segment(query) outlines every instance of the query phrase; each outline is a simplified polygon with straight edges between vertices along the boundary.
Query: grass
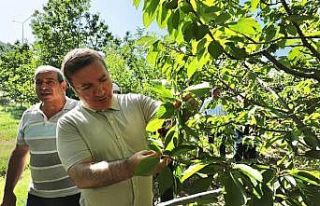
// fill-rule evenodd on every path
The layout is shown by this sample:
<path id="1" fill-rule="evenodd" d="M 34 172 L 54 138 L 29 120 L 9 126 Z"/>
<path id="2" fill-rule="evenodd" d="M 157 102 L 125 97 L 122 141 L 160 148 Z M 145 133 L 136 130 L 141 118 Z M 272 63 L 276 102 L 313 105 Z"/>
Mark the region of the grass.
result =
<path id="1" fill-rule="evenodd" d="M 2 202 L 4 188 L 5 180 L 5 176 L 9 157 L 16 143 L 16 137 L 19 121 L 20 118 L 23 112 L 26 108 L 25 107 L 7 106 L 0 106 L 0 165 L 0 202 Z M 17 206 L 24 206 L 26 201 L 29 182 L 30 182 L 30 170 L 26 169 L 20 179 L 15 189 L 15 193 L 17 197 Z"/>
<path id="2" fill-rule="evenodd" d="M 20 109 L 14 110 L 14 107 L 6 107 L 0 106 L 0 152 L 1 150 L 0 157 L 0 177 L 5 175 L 5 173 L 7 165 L 8 160 L 12 150 L 14 148 L 16 140 L 16 137 L 19 120 L 19 118 L 21 117 L 12 115 L 13 114 L 18 115 L 19 112 L 21 114 Z"/>
<path id="3" fill-rule="evenodd" d="M 25 206 L 27 197 L 28 187 L 30 183 L 30 172 L 29 170 L 25 170 L 20 179 L 14 191 L 16 195 L 17 198 L 17 202 L 16 206 Z M 0 202 L 2 202 L 3 195 L 3 191 L 5 180 L 3 175 L 1 178 L 0 176 Z"/>
<path id="4" fill-rule="evenodd" d="M 15 145 L 15 141 L 14 140 L 8 141 L 4 141 L 0 140 L 0 173 L 0 177 L 5 175 L 6 170 L 8 162 L 9 157 Z"/>
<path id="5" fill-rule="evenodd" d="M 13 139 L 15 139 L 17 131 L 19 120 L 21 116 L 22 109 L 16 109 L 13 107 L 6 107 L 0 106 L 0 141 L 10 141 Z"/>

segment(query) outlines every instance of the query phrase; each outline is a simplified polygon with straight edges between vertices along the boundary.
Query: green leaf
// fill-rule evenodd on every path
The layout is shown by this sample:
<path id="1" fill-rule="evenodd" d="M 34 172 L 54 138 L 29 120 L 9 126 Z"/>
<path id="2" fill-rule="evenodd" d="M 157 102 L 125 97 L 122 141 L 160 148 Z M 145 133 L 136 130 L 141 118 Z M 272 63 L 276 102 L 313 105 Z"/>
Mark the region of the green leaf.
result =
<path id="1" fill-rule="evenodd" d="M 215 24 L 223 24 L 232 17 L 231 16 L 229 13 L 222 13 L 214 19 Z"/>
<path id="2" fill-rule="evenodd" d="M 191 136 L 194 137 L 198 138 L 199 136 L 199 132 L 198 134 L 199 131 L 195 129 L 191 128 L 186 125 L 182 128 L 185 130 L 186 134 Z"/>
<path id="3" fill-rule="evenodd" d="M 256 10 L 260 0 L 251 0 L 251 10 L 250 8 L 251 12 L 254 12 Z"/>
<path id="4" fill-rule="evenodd" d="M 150 88 L 150 92 L 151 91 L 155 93 L 159 96 L 160 100 L 162 98 L 170 99 L 173 100 L 174 99 L 173 94 L 171 91 L 172 90 L 167 89 L 165 86 L 158 84 L 160 85 L 154 85 L 154 86 Z"/>
<path id="5" fill-rule="evenodd" d="M 187 69 L 187 75 L 188 79 L 192 79 L 191 78 L 198 69 L 198 62 L 197 58 L 193 58 L 191 62 L 188 64 Z"/>
<path id="6" fill-rule="evenodd" d="M 152 17 L 149 13 L 145 12 L 143 14 L 143 23 L 145 27 L 151 26 L 150 25 L 152 22 L 155 16 L 153 14 Z"/>
<path id="7" fill-rule="evenodd" d="M 296 184 L 296 180 L 292 177 L 293 176 L 287 175 L 283 177 L 285 178 L 284 179 L 288 182 L 294 187 L 295 187 L 297 183 Z"/>
<path id="8" fill-rule="evenodd" d="M 167 119 L 172 117 L 174 113 L 174 108 L 173 104 L 169 102 L 164 102 L 166 103 L 162 103 L 162 104 L 158 109 L 155 117 L 161 119 Z"/>
<path id="9" fill-rule="evenodd" d="M 170 152 L 170 156 L 178 156 L 182 154 L 186 154 L 188 152 L 192 152 L 190 151 L 196 150 L 197 147 L 192 145 L 181 145 L 175 148 Z"/>
<path id="10" fill-rule="evenodd" d="M 209 90 L 213 87 L 208 83 L 210 82 L 204 82 L 199 84 L 193 85 L 192 85 L 186 88 L 185 91 L 188 91 L 198 96 L 198 97 L 202 97 L 205 94 L 209 92 Z"/>
<path id="11" fill-rule="evenodd" d="M 195 29 L 195 37 L 197 41 L 198 41 L 204 37 L 209 31 L 208 27 L 207 26 L 202 24 L 203 25 L 196 26 Z"/>
<path id="12" fill-rule="evenodd" d="M 172 10 L 177 8 L 178 4 L 178 0 L 171 0 L 169 1 L 165 1 L 165 5 L 167 9 L 171 9 Z"/>
<path id="13" fill-rule="evenodd" d="M 143 22 L 144 26 L 148 27 L 151 24 L 155 17 L 157 6 L 158 8 L 159 2 L 161 0 L 149 0 L 144 2 L 143 15 Z"/>
<path id="14" fill-rule="evenodd" d="M 242 18 L 238 20 L 236 24 L 230 26 L 230 30 L 231 28 L 232 30 L 249 36 L 253 36 L 260 33 L 261 31 L 261 27 L 260 25 L 255 19 L 251 18 Z"/>
<path id="15" fill-rule="evenodd" d="M 149 138 L 148 137 L 148 141 L 149 145 L 148 144 L 149 149 L 160 153 L 163 151 L 163 144 L 160 138 L 159 139 Z"/>
<path id="16" fill-rule="evenodd" d="M 180 13 L 179 10 L 177 10 L 173 12 L 172 17 L 172 21 L 171 19 L 172 23 L 172 27 L 175 29 L 178 29 L 180 17 Z"/>
<path id="17" fill-rule="evenodd" d="M 165 150 L 170 152 L 171 151 L 175 148 L 175 146 L 173 142 L 174 141 L 173 139 L 177 137 L 176 128 L 178 127 L 175 125 L 171 127 L 167 133 L 165 137 L 165 143 L 164 141 Z"/>
<path id="18" fill-rule="evenodd" d="M 188 188 L 190 194 L 194 194 L 207 191 L 210 186 L 212 183 L 212 177 L 208 177 L 206 178 L 202 178 L 194 180 L 192 180 L 192 182 L 190 186 Z M 212 199 L 210 198 L 211 201 L 207 203 L 212 203 Z M 205 202 L 200 202 L 203 203 Z"/>
<path id="19" fill-rule="evenodd" d="M 170 13 L 169 13 L 167 8 L 164 6 L 164 2 L 163 4 L 160 8 L 158 12 L 157 18 L 157 22 L 160 28 L 165 28 L 165 27 L 167 24 L 167 20 L 168 18 Z"/>
<path id="20" fill-rule="evenodd" d="M 193 11 L 193 9 L 190 3 L 189 3 L 185 1 L 183 1 L 181 5 L 180 7 L 179 5 L 179 9 L 183 12 L 187 14 Z"/>
<path id="21" fill-rule="evenodd" d="M 235 46 L 234 42 L 230 42 L 226 43 L 227 48 L 226 46 L 227 51 L 231 53 L 235 58 L 239 59 L 243 59 L 248 56 L 247 55 L 245 48 L 240 48 L 237 46 Z"/>
<path id="22" fill-rule="evenodd" d="M 151 175 L 153 171 L 157 165 L 160 161 L 159 157 L 150 157 L 143 159 L 137 166 L 135 169 L 134 174 L 136 176 L 142 176 Z"/>
<path id="23" fill-rule="evenodd" d="M 152 119 L 148 124 L 146 128 L 146 130 L 151 132 L 155 132 L 162 127 L 163 124 L 165 120 L 163 119 L 159 119 L 155 118 L 157 119 Z"/>
<path id="24" fill-rule="evenodd" d="M 320 171 L 310 170 L 311 171 L 304 170 L 294 169 L 290 171 L 290 174 L 295 177 L 301 180 L 317 186 L 320 186 Z"/>
<path id="25" fill-rule="evenodd" d="M 286 29 L 289 34 L 294 36 L 297 35 L 297 31 L 295 27 L 296 26 L 291 25 L 287 25 L 286 28 Z"/>
<path id="26" fill-rule="evenodd" d="M 237 206 L 244 205 L 246 201 L 246 198 L 241 185 L 234 177 L 231 172 L 228 176 L 228 174 L 225 175 L 224 180 L 224 188 L 225 192 L 224 196 L 225 200 L 225 205 L 232 206 Z"/>
<path id="27" fill-rule="evenodd" d="M 173 182 L 174 184 L 173 178 L 174 178 L 171 170 L 167 167 L 165 167 L 159 174 L 156 179 L 157 179 L 159 190 L 160 194 L 162 194 L 167 190 L 172 187 L 173 187 Z"/>
<path id="28" fill-rule="evenodd" d="M 158 141 L 157 143 L 157 140 L 151 139 L 149 139 L 149 143 L 148 148 L 151 150 L 161 153 L 163 151 L 163 147 L 160 146 L 160 142 Z"/>
<path id="29" fill-rule="evenodd" d="M 141 0 L 133 0 L 133 4 L 136 8 L 137 10 L 139 7 L 139 5 Z"/>
<path id="30" fill-rule="evenodd" d="M 263 178 L 261 174 L 258 170 L 254 169 L 251 167 L 247 165 L 243 164 L 235 164 L 233 167 L 233 169 L 235 169 L 239 170 L 244 174 L 250 178 L 251 178 L 260 182 L 262 182 Z"/>
<path id="31" fill-rule="evenodd" d="M 285 18 L 292 22 L 294 22 L 300 24 L 307 20 L 313 20 L 317 17 L 315 17 L 311 15 L 307 15 L 303 16 L 301 15 L 297 15 L 293 14 L 295 15 L 290 15 Z"/>
<path id="32" fill-rule="evenodd" d="M 215 61 L 216 60 L 221 56 L 222 53 L 223 55 L 223 48 L 217 41 L 214 41 L 210 42 L 210 43 L 208 47 L 208 51 Z"/>
<path id="33" fill-rule="evenodd" d="M 319 147 L 319 139 L 318 141 L 317 137 L 309 135 L 308 136 L 304 136 L 303 138 L 306 144 L 312 148 L 315 149 L 318 145 Z"/>
<path id="34" fill-rule="evenodd" d="M 293 60 L 297 58 L 301 55 L 301 51 L 299 50 L 302 48 L 296 47 L 294 48 L 289 52 L 288 59 L 292 61 Z"/>
<path id="35" fill-rule="evenodd" d="M 146 35 L 147 36 L 142 36 L 141 38 L 136 41 L 136 44 L 140 46 L 149 46 L 157 39 L 153 36 L 150 36 Z"/>
<path id="36" fill-rule="evenodd" d="M 181 178 L 181 182 L 183 182 L 190 177 L 199 171 L 207 165 L 208 164 L 198 163 L 197 164 L 191 165 L 188 169 L 184 171 Z"/>
<path id="37" fill-rule="evenodd" d="M 157 60 L 158 52 L 148 52 L 147 57 L 148 64 L 149 62 L 151 65 L 155 65 Z"/>
<path id="38" fill-rule="evenodd" d="M 309 150 L 305 152 L 305 156 L 310 157 L 315 159 L 319 159 L 320 161 L 320 150 Z"/>
<path id="39" fill-rule="evenodd" d="M 184 25 L 182 27 L 182 31 L 183 37 L 186 42 L 190 42 L 191 39 L 193 39 L 195 33 L 194 29 L 194 25 L 193 23 L 188 21 L 189 22 L 184 23 Z"/>
<path id="40" fill-rule="evenodd" d="M 271 25 L 267 27 L 265 31 L 266 39 L 266 41 L 271 41 L 275 36 L 277 32 L 277 29 L 273 26 L 275 25 Z"/>
<path id="41" fill-rule="evenodd" d="M 274 204 L 273 196 L 273 191 L 269 188 L 267 184 L 262 184 L 261 189 L 263 194 L 261 198 L 259 198 L 255 195 L 253 195 L 253 196 L 250 202 L 249 201 L 249 206 L 273 206 Z"/>

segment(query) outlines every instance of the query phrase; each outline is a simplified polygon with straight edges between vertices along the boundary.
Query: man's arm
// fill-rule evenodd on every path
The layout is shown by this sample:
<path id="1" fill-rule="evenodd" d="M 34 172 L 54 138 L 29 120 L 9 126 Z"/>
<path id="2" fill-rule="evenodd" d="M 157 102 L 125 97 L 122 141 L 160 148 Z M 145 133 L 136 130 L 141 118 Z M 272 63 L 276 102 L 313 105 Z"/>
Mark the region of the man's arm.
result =
<path id="1" fill-rule="evenodd" d="M 23 171 L 26 164 L 28 154 L 29 150 L 29 147 L 24 145 L 16 145 L 15 149 L 12 152 L 9 160 L 8 167 L 6 175 L 6 179 L 4 192 L 3 201 L 1 205 L 2 206 L 9 206 L 13 205 L 15 206 L 16 202 L 16 197 L 13 191 Z"/>
<path id="2" fill-rule="evenodd" d="M 93 163 L 91 159 L 84 160 L 80 162 L 75 164 L 69 168 L 68 173 L 71 178 L 79 188 L 92 188 L 106 186 L 110 185 L 129 179 L 134 176 L 134 172 L 139 163 L 144 159 L 151 157 L 159 157 L 159 164 L 155 167 L 154 172 L 160 172 L 158 171 L 168 164 L 164 160 L 160 160 L 160 154 L 153 151 L 144 150 L 134 154 L 129 158 L 124 160 L 120 160 L 111 162 L 102 161 L 97 163 Z"/>

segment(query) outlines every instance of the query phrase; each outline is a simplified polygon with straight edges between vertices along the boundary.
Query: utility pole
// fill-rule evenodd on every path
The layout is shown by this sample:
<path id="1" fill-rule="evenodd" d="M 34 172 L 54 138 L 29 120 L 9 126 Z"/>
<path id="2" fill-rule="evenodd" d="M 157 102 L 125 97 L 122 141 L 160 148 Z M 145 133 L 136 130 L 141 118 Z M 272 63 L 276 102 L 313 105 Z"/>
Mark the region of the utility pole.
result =
<path id="1" fill-rule="evenodd" d="M 13 22 L 20 23 L 21 25 L 21 43 L 23 44 L 25 41 L 24 27 L 25 23 L 34 15 L 30 15 L 30 16 L 23 20 L 24 21 L 19 21 L 13 20 Z"/>

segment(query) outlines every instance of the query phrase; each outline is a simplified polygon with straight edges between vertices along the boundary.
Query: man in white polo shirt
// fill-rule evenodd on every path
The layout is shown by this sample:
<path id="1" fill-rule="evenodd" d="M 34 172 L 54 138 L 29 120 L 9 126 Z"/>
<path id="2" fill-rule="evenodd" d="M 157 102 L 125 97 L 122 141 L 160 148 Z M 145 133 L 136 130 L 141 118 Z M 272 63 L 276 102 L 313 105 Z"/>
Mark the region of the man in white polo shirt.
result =
<path id="1" fill-rule="evenodd" d="M 1 206 L 12 206 L 16 205 L 16 197 L 13 191 L 25 167 L 28 155 L 30 152 L 30 168 L 32 180 L 28 193 L 27 206 L 78 206 L 80 195 L 79 190 L 70 179 L 61 163 L 57 152 L 56 143 L 56 125 L 58 120 L 61 116 L 75 107 L 79 102 L 66 98 L 65 93 L 67 85 L 60 70 L 51 66 L 40 66 L 35 72 L 34 78 L 36 93 L 41 103 L 34 105 L 23 113 L 20 123 L 17 138 L 17 144 L 10 157 L 6 178 L 3 201 Z"/>

